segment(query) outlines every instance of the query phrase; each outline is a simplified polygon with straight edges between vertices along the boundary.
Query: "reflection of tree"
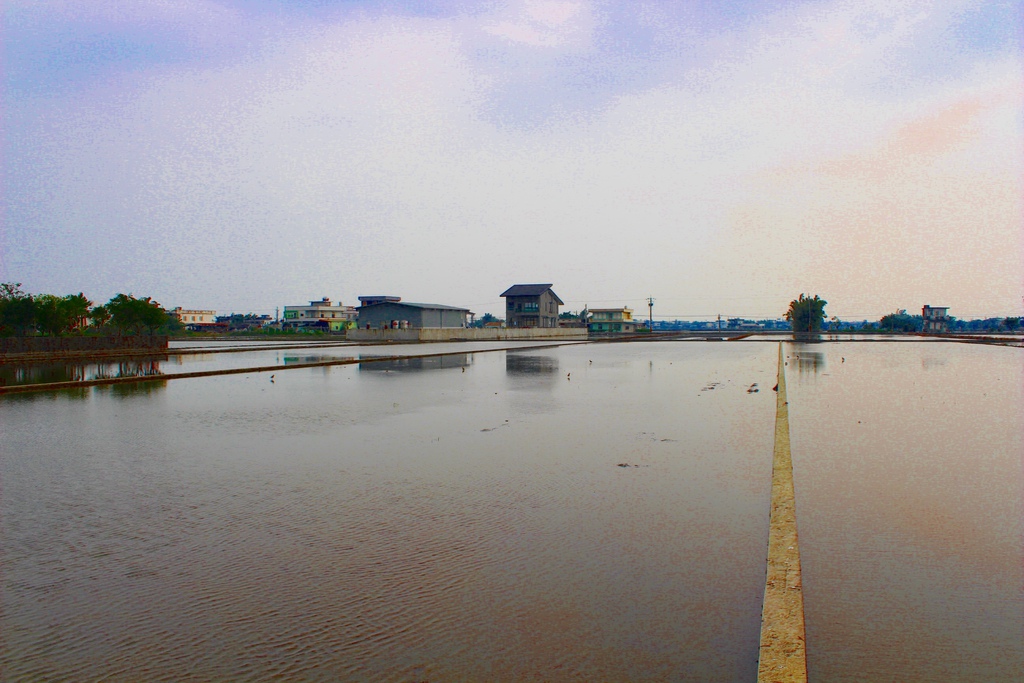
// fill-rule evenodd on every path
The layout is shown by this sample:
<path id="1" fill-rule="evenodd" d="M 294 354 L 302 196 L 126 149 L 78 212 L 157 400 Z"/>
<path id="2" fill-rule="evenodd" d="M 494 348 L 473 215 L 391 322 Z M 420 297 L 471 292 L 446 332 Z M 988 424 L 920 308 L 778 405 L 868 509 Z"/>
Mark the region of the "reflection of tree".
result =
<path id="1" fill-rule="evenodd" d="M 0 384 L 9 386 L 112 379 L 124 377 L 147 377 L 163 375 L 160 366 L 161 361 L 167 360 L 165 355 L 104 363 L 36 363 L 13 365 L 0 365 Z"/>
<path id="2" fill-rule="evenodd" d="M 152 394 L 167 387 L 167 379 L 159 380 L 118 383 L 97 386 L 96 389 L 109 391 L 113 394 L 119 397 L 146 395 Z"/>
<path id="3" fill-rule="evenodd" d="M 152 359 L 146 360 L 132 360 L 119 362 L 118 365 L 117 377 L 145 377 L 158 375 L 162 375 L 159 365 L 159 361 Z"/>
<path id="4" fill-rule="evenodd" d="M 798 373 L 812 372 L 816 374 L 825 367 L 825 357 L 823 353 L 801 349 L 797 349 L 791 357 L 796 361 Z"/>

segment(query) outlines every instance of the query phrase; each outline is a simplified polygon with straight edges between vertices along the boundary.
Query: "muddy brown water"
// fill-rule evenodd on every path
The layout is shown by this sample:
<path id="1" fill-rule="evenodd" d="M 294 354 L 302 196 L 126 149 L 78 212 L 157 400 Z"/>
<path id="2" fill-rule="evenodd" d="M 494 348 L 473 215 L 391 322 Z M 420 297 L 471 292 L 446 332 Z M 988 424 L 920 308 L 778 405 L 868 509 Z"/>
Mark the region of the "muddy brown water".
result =
<path id="1" fill-rule="evenodd" d="M 770 474 L 774 393 L 746 393 L 750 383 L 771 387 L 777 346 L 637 345 L 567 347 L 281 372 L 181 380 L 126 394 L 100 387 L 72 393 L 9 395 L 2 399 L 3 648 L 0 663 L 6 680 L 261 680 L 275 676 L 307 680 L 721 680 L 752 679 L 756 666 Z"/>
<path id="2" fill-rule="evenodd" d="M 225 376 L 0 397 L 0 678 L 7 680 L 322 680 L 326 681 L 571 680 L 753 681 L 756 676 L 771 475 L 777 343 L 664 343 L 572 346 L 476 354 L 464 343 L 443 359 L 401 359 L 354 365 Z M 1018 680 L 1024 658 L 1024 502 L 1020 350 L 969 345 L 906 343 L 787 345 L 791 429 L 811 680 Z M 297 349 L 184 360 L 215 367 L 336 353 Z"/>
<path id="3" fill-rule="evenodd" d="M 1024 355 L 1019 349 L 946 343 L 852 345 L 851 344 L 788 345 L 788 391 L 804 597 L 808 671 L 810 681 L 880 681 L 1007 682 L 1024 680 Z"/>

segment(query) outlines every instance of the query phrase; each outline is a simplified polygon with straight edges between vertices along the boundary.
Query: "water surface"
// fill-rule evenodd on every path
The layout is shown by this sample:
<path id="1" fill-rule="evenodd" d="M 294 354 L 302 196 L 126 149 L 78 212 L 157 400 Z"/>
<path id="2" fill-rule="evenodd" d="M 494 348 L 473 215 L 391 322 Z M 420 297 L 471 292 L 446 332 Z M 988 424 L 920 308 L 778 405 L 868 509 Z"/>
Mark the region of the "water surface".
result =
<path id="1" fill-rule="evenodd" d="M 803 574 L 809 674 L 812 681 L 1020 681 L 1024 675 L 1024 403 L 1024 357 L 1019 349 L 961 344 L 787 344 L 787 375 L 798 524 Z"/>
<path id="2" fill-rule="evenodd" d="M 678 344 L 584 345 L 296 370 L 194 379 L 140 385 L 131 393 L 105 389 L 3 396 L 0 454 L 4 637 L 0 665 L 8 678 L 34 680 L 261 680 L 274 676 L 307 680 L 754 680 L 764 571 L 775 394 L 763 388 L 774 384 L 776 345 Z"/>

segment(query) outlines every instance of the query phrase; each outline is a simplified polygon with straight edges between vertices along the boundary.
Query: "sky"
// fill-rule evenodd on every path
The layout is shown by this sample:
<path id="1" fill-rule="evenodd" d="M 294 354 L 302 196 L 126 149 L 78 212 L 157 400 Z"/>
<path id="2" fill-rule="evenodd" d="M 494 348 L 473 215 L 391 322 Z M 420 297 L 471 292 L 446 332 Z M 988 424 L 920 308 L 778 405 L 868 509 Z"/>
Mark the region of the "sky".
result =
<path id="1" fill-rule="evenodd" d="M 0 281 L 20 282 L 28 293 L 84 293 L 99 304 L 120 292 L 152 297 L 165 306 L 263 313 L 325 297 L 353 305 L 359 295 L 388 295 L 503 315 L 502 292 L 514 283 L 550 283 L 569 309 L 628 306 L 644 313 L 653 296 L 655 318 L 780 317 L 800 292 L 823 297 L 828 315 L 855 321 L 931 304 L 962 318 L 1024 314 L 1024 2 L 964 0 L 674 1 L 344 2 L 321 0 L 4 0 L 0 13 Z"/>

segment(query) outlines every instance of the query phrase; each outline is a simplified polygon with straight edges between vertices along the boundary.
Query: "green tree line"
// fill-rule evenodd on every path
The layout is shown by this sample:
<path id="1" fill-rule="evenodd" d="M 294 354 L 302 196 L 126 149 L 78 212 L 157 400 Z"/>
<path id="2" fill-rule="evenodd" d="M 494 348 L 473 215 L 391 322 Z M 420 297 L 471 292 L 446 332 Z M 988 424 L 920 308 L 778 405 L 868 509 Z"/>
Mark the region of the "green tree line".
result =
<path id="1" fill-rule="evenodd" d="M 59 296 L 48 294 L 33 295 L 23 291 L 19 282 L 0 283 L 0 336 L 26 336 L 30 335 L 61 336 L 69 334 L 99 333 L 128 334 L 150 334 L 174 332 L 181 326 L 160 304 L 149 297 L 137 298 L 130 294 L 119 293 L 104 304 L 96 305 L 82 293 Z"/>

